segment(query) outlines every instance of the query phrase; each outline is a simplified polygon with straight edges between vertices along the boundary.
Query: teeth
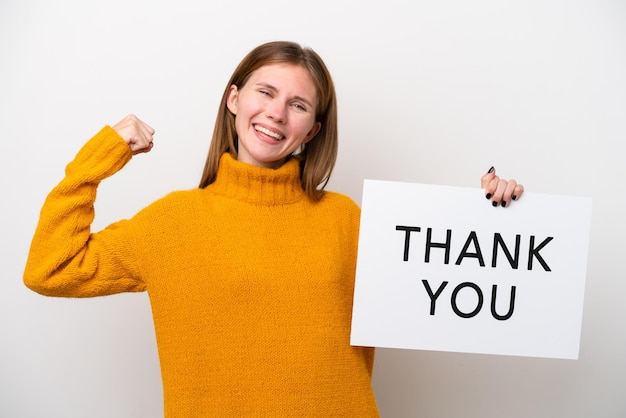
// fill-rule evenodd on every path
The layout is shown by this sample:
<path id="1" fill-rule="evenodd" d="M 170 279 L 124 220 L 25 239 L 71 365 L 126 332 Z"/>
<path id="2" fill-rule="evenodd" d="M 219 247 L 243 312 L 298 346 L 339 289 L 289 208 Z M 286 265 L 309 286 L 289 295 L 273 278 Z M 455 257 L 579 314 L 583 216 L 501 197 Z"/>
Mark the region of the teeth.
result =
<path id="1" fill-rule="evenodd" d="M 277 133 L 271 131 L 263 127 L 256 125 L 254 126 L 255 130 L 256 130 L 274 138 L 278 140 L 282 140 L 283 138 L 283 136 Z"/>

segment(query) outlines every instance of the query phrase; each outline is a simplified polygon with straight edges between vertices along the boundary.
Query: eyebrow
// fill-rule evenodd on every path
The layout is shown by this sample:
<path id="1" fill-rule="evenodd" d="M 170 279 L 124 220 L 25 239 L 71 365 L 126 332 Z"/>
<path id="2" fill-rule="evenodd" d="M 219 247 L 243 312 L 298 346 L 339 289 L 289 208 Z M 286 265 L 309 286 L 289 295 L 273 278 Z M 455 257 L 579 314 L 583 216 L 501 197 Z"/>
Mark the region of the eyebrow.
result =
<path id="1" fill-rule="evenodd" d="M 279 92 L 277 88 L 271 84 L 266 82 L 259 82 L 255 84 L 258 86 L 264 87 L 271 90 L 275 92 Z M 314 105 L 307 99 L 301 96 L 296 95 L 292 98 L 294 99 L 303 102 L 309 106 L 313 109 Z"/>

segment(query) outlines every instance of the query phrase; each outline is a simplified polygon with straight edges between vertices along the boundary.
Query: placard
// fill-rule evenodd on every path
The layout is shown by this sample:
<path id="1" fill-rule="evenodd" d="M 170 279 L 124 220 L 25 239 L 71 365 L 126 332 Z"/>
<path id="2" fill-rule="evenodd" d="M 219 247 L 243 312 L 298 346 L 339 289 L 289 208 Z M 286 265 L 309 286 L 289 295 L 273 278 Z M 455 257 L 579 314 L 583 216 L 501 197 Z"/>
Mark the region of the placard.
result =
<path id="1" fill-rule="evenodd" d="M 561 196 L 525 192 L 520 200 L 505 208 L 491 206 L 480 189 L 373 180 L 365 180 L 364 184 L 351 335 L 351 345 L 570 359 L 578 359 L 583 308 L 591 213 L 591 199 L 587 197 Z"/>

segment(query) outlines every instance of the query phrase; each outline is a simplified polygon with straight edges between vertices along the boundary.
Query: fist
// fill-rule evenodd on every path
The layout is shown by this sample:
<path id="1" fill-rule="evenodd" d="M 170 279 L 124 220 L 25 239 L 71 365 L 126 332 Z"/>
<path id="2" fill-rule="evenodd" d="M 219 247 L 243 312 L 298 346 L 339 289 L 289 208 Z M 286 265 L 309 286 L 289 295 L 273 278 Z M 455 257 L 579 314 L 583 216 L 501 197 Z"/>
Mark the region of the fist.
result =
<path id="1" fill-rule="evenodd" d="M 155 130 L 132 114 L 127 116 L 112 127 L 124 140 L 129 146 L 133 155 L 148 152 L 153 148 L 153 137 Z"/>

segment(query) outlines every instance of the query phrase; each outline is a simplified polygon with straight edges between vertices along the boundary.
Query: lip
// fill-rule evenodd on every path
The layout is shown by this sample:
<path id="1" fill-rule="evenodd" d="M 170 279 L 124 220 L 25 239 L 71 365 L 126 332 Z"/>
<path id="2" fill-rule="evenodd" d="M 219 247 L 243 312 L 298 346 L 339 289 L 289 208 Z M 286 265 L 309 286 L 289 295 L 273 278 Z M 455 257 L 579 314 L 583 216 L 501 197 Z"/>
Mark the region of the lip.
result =
<path id="1" fill-rule="evenodd" d="M 257 135 L 264 139 L 268 139 L 274 142 L 282 142 L 287 137 L 281 131 L 274 129 L 263 124 L 258 123 L 254 123 L 252 126 L 254 130 Z M 268 133 L 263 131 L 270 132 L 281 137 L 279 139 Z"/>

